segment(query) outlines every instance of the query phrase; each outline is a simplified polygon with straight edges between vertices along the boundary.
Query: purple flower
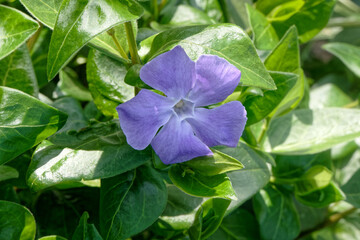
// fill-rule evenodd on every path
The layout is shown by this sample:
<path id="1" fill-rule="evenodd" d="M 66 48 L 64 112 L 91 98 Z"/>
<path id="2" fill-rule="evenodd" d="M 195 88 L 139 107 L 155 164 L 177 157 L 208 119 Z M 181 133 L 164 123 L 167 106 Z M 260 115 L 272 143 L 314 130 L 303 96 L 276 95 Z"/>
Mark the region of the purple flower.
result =
<path id="1" fill-rule="evenodd" d="M 141 90 L 137 96 L 117 107 L 121 127 L 127 138 L 129 145 L 136 149 L 141 150 L 151 144 L 154 150 L 165 164 L 177 163 L 187 161 L 200 156 L 213 155 L 209 147 L 219 145 L 225 145 L 231 147 L 236 146 L 244 129 L 246 121 L 246 110 L 240 102 L 233 101 L 212 109 L 207 109 L 202 107 L 221 102 L 234 91 L 240 80 L 241 72 L 234 66 L 222 58 L 212 55 L 203 55 L 194 63 L 181 47 L 177 46 L 172 50 L 158 56 L 143 66 L 140 72 L 141 79 L 152 88 L 162 91 L 167 97 L 162 96 L 149 90 Z"/>

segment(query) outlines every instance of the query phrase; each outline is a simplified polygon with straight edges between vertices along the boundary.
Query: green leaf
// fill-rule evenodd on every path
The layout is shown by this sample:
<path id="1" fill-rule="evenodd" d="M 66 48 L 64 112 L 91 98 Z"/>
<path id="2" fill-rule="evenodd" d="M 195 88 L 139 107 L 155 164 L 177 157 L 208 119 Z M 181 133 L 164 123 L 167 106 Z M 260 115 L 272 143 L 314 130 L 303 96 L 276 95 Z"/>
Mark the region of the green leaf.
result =
<path id="1" fill-rule="evenodd" d="M 22 45 L 15 51 L 0 61 L 0 80 L 1 86 L 4 86 L 17 89 L 24 92 L 36 97 L 38 94 L 38 87 L 36 78 L 29 52 L 26 45 Z"/>
<path id="2" fill-rule="evenodd" d="M 67 240 L 66 238 L 60 237 L 62 236 L 50 235 L 52 236 L 47 236 L 39 238 L 38 240 Z"/>
<path id="3" fill-rule="evenodd" d="M 289 73 L 275 72 L 271 72 L 271 77 L 273 78 L 276 85 L 277 89 L 272 91 L 270 90 L 263 90 L 263 96 L 255 95 L 251 95 L 247 97 L 243 104 L 246 108 L 248 120 L 246 124 L 249 126 L 253 124 L 258 122 L 268 116 L 271 112 L 275 110 L 280 103 L 281 103 L 283 99 L 295 85 L 299 78 L 299 76 L 295 74 Z"/>
<path id="4" fill-rule="evenodd" d="M 254 216 L 244 209 L 239 208 L 228 216 L 224 218 L 218 230 L 211 236 L 210 236 L 209 240 L 218 240 L 222 239 L 231 240 L 260 239 L 259 232 L 259 227 Z"/>
<path id="5" fill-rule="evenodd" d="M 124 22 L 138 19 L 142 15 L 143 11 L 142 7 L 136 2 L 132 0 L 117 1 L 113 0 L 89 1 L 90 0 L 79 2 L 76 0 L 64 0 L 60 8 L 59 12 L 50 43 L 48 59 L 48 79 L 53 79 L 57 73 L 61 70 L 82 47 L 99 34 L 119 24 Z"/>
<path id="6" fill-rule="evenodd" d="M 220 4 L 219 0 L 191 0 L 190 3 L 193 7 L 198 8 L 203 11 L 210 17 L 218 22 L 222 22 L 223 18 L 224 18 L 224 14 L 222 10 L 221 4 Z"/>
<path id="7" fill-rule="evenodd" d="M 83 86 L 78 80 L 78 77 L 76 72 L 69 68 L 65 68 L 67 69 L 60 71 L 60 72 L 59 76 L 60 80 L 57 85 L 56 93 L 56 97 L 66 96 L 70 96 L 78 100 L 83 101 L 91 101 L 92 97 L 88 89 Z"/>
<path id="8" fill-rule="evenodd" d="M 188 161 L 183 164 L 189 167 L 193 170 L 205 176 L 212 176 L 232 171 L 241 170 L 244 166 L 238 160 L 218 150 L 214 149 L 212 149 L 213 155 L 211 156 L 207 156 L 199 157 L 189 161 Z"/>
<path id="9" fill-rule="evenodd" d="M 19 176 L 19 172 L 15 169 L 9 166 L 4 165 L 0 165 L 0 182 L 3 181 L 14 178 L 18 178 Z"/>
<path id="10" fill-rule="evenodd" d="M 352 99 L 345 93 L 333 83 L 328 83 L 310 90 L 310 100 L 309 105 L 311 109 L 316 109 L 330 107 L 343 107 L 348 104 L 352 102 Z"/>
<path id="11" fill-rule="evenodd" d="M 15 203 L 4 201 L 0 201 L 0 239 L 13 240 L 32 240 L 35 238 L 36 228 L 35 220 L 33 216 L 29 210 L 23 206 Z"/>
<path id="12" fill-rule="evenodd" d="M 325 50 L 331 53 L 340 59 L 356 76 L 360 77 L 360 47 L 355 46 L 345 43 L 339 43 L 333 42 L 335 43 L 329 43 L 322 46 Z"/>
<path id="13" fill-rule="evenodd" d="M 104 115 L 108 116 L 112 116 L 118 119 L 118 115 L 116 111 L 116 107 L 121 103 L 126 101 L 130 99 L 134 96 L 134 88 L 128 85 L 124 82 L 125 76 L 127 72 L 126 66 L 120 62 L 106 56 L 98 51 L 92 50 L 89 54 L 87 65 L 87 79 L 89 84 L 89 88 L 94 100 L 94 102 L 98 108 Z"/>
<path id="14" fill-rule="evenodd" d="M 332 171 L 325 167 L 320 165 L 316 165 L 311 168 L 306 172 L 302 175 L 300 179 L 296 181 L 295 186 L 295 191 L 297 195 L 302 196 L 302 195 L 306 195 L 314 191 L 322 189 L 329 185 L 333 175 Z"/>
<path id="15" fill-rule="evenodd" d="M 79 224 L 74 233 L 72 237 L 72 240 L 102 240 L 102 238 L 99 233 L 94 224 L 90 224 L 87 222 L 89 217 L 89 214 L 86 212 L 84 212 L 80 219 Z"/>
<path id="16" fill-rule="evenodd" d="M 263 12 L 271 22 L 276 31 L 278 36 L 282 36 L 291 26 L 295 25 L 299 32 L 299 40 L 304 43 L 310 40 L 325 27 L 332 13 L 333 8 L 336 2 L 335 0 L 286 0 L 269 1 L 267 0 L 259 0 L 256 4 L 257 9 Z"/>
<path id="17" fill-rule="evenodd" d="M 279 39 L 274 29 L 271 24 L 262 13 L 255 9 L 251 6 L 248 4 L 246 4 L 247 11 L 249 19 L 253 34 L 253 40 L 255 45 L 257 49 L 264 50 L 270 50 L 274 48 L 277 44 L 279 41 Z"/>
<path id="18" fill-rule="evenodd" d="M 211 24 L 215 23 L 215 21 L 211 19 L 208 15 L 201 10 L 195 8 L 188 5 L 182 5 L 182 4 L 177 6 L 175 12 L 170 12 L 170 16 L 166 16 L 162 17 L 162 19 L 161 23 L 163 23 L 175 26 L 183 26 L 196 25 L 207 24 Z M 166 18 L 170 18 L 167 22 Z"/>
<path id="19" fill-rule="evenodd" d="M 298 213 L 297 213 L 290 196 L 289 196 L 272 185 L 268 185 L 268 186 L 261 190 L 255 196 L 253 200 L 253 206 L 258 222 L 259 222 L 261 238 L 265 240 L 271 239 L 282 240 L 294 239 L 300 232 L 300 225 Z"/>
<path id="20" fill-rule="evenodd" d="M 303 204 L 306 205 L 313 207 L 320 208 L 325 207 L 334 202 L 335 202 L 346 199 L 344 194 L 334 183 L 330 183 L 328 186 L 322 189 L 318 190 L 306 195 L 301 195 L 295 194 L 296 199 Z"/>
<path id="21" fill-rule="evenodd" d="M 189 168 L 183 165 L 177 164 L 178 165 L 173 165 L 169 171 L 169 176 L 172 182 L 178 187 L 185 192 L 191 195 L 199 197 L 219 197 L 233 200 L 237 199 L 229 178 L 228 178 L 226 174 L 221 174 L 210 176 L 205 176 L 195 171 L 193 171 Z"/>
<path id="22" fill-rule="evenodd" d="M 136 65 L 131 66 L 128 70 L 125 77 L 124 82 L 129 85 L 136 87 L 141 88 L 151 89 L 151 87 L 144 83 L 140 78 L 140 70 L 142 67 L 142 65 L 138 64 L 134 64 Z"/>
<path id="23" fill-rule="evenodd" d="M 304 205 L 300 203 L 294 198 L 293 197 L 293 201 L 299 215 L 301 228 L 301 232 L 314 229 L 318 226 L 324 222 L 328 214 L 328 209 L 327 207 L 323 208 L 315 208 Z"/>
<path id="24" fill-rule="evenodd" d="M 316 110 L 304 109 L 296 110 L 286 115 L 274 119 L 269 126 L 263 147 L 265 151 L 279 154 L 296 155 L 310 154 L 320 152 L 330 148 L 340 143 L 350 141 L 360 136 L 360 125 L 358 120 L 360 117 L 360 110 L 356 109 L 330 108 L 326 108 L 322 109 L 314 109 Z"/>
<path id="25" fill-rule="evenodd" d="M 105 123 L 99 123 L 75 133 L 70 132 L 67 134 L 61 135 L 49 141 L 44 141 L 35 151 L 28 172 L 28 177 L 27 181 L 29 186 L 36 191 L 52 186 L 59 183 L 74 182 L 84 180 L 90 180 L 111 177 L 125 172 L 135 168 L 152 159 L 149 149 L 142 151 L 136 151 L 126 143 L 126 139 L 119 125 L 118 120 Z"/>
<path id="26" fill-rule="evenodd" d="M 238 171 L 234 171 L 227 174 L 231 181 L 232 186 L 235 191 L 237 199 L 236 201 L 232 201 L 228 210 L 231 211 L 235 209 L 240 205 L 250 198 L 263 187 L 269 182 L 270 174 L 264 158 L 263 156 L 259 154 L 244 142 L 240 141 L 237 147 L 233 148 L 221 146 L 213 147 L 215 149 L 224 153 L 236 159 L 241 159 L 241 161 L 244 166 L 244 168 Z"/>
<path id="27" fill-rule="evenodd" d="M 143 166 L 112 178 L 103 179 L 101 185 L 100 218 L 102 234 L 105 240 L 118 240 L 125 239 L 142 231 L 156 221 L 165 208 L 167 196 L 166 186 L 162 179 L 160 174 L 147 165 Z"/>
<path id="28" fill-rule="evenodd" d="M 32 35 L 36 32 L 39 27 L 38 23 L 28 16 L 20 11 L 0 4 L 0 27 L 1 31 L 0 42 L 0 59 L 5 57 L 15 50 L 25 42 Z"/>
<path id="29" fill-rule="evenodd" d="M 266 70 L 263 64 L 257 54 L 255 48 L 246 33 L 240 28 L 231 24 L 214 24 L 216 25 L 204 26 L 194 26 L 178 28 L 166 31 L 160 33 L 154 38 L 150 53 L 148 54 L 147 59 L 148 60 L 172 48 L 177 45 L 181 45 L 185 50 L 191 59 L 196 60 L 200 55 L 207 54 L 211 54 L 216 55 L 225 59 L 242 71 L 241 84 L 248 86 L 253 86 L 268 89 L 276 89 L 275 85 L 269 74 Z"/>
<path id="30" fill-rule="evenodd" d="M 2 116 L 0 120 L 0 132 L 2 136 L 0 139 L 0 165 L 12 159 L 41 142 L 43 140 L 53 134 L 65 124 L 67 117 L 64 113 L 60 112 L 56 109 L 51 107 L 28 95 L 17 90 L 5 87 L 0 87 L 0 111 Z"/>

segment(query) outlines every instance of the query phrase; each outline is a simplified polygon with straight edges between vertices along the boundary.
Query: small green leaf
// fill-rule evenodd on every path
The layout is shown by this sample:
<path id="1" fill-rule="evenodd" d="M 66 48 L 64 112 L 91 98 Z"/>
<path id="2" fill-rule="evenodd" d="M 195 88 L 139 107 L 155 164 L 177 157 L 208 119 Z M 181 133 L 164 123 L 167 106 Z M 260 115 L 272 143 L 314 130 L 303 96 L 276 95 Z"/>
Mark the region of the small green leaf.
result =
<path id="1" fill-rule="evenodd" d="M 12 159 L 41 142 L 43 140 L 56 132 L 65 124 L 67 117 L 65 114 L 45 104 L 31 96 L 17 90 L 5 87 L 0 87 L 0 110 L 1 114 L 0 123 L 0 132 L 2 136 L 0 139 L 0 164 L 4 163 Z"/>
<path id="2" fill-rule="evenodd" d="M 175 12 L 170 11 L 167 15 L 163 16 L 162 19 L 161 23 L 170 25 L 175 26 L 183 26 L 196 25 L 207 24 L 211 24 L 215 23 L 215 21 L 211 19 L 208 15 L 201 10 L 197 9 L 188 5 L 179 4 L 176 8 Z"/>
<path id="3" fill-rule="evenodd" d="M 38 240 L 67 240 L 66 238 L 60 237 L 62 236 L 50 235 L 52 236 L 47 236 L 39 238 Z"/>
<path id="4" fill-rule="evenodd" d="M 343 107 L 348 104 L 352 102 L 352 99 L 338 87 L 334 84 L 330 83 L 326 83 L 328 84 L 325 84 L 310 90 L 310 98 L 309 107 L 312 109 L 316 109 L 330 107 Z"/>
<path id="5" fill-rule="evenodd" d="M 0 182 L 3 181 L 10 179 L 17 178 L 19 177 L 19 172 L 15 169 L 9 166 L 4 165 L 0 165 Z"/>
<path id="6" fill-rule="evenodd" d="M 360 77 L 360 47 L 355 46 L 345 43 L 329 43 L 322 46 L 325 50 L 333 54 L 339 58 L 356 76 Z"/>
<path id="7" fill-rule="evenodd" d="M 110 0 L 90 1 L 64 0 L 61 5 L 50 43 L 48 59 L 48 66 L 47 71 L 49 80 L 53 79 L 56 75 L 84 45 L 101 33 L 106 31 L 114 26 L 124 22 L 138 19 L 143 13 L 142 7 L 136 2 L 132 0 L 126 0 L 120 1 Z M 90 18 L 87 16 L 93 16 Z"/>
<path id="8" fill-rule="evenodd" d="M 27 15 L 16 9 L 12 8 L 2 5 L 0 5 L 0 27 L 1 31 L 0 40 L 0 59 L 5 57 L 15 50 L 20 46 L 30 37 L 36 32 L 39 27 L 39 24 Z"/>
<path id="9" fill-rule="evenodd" d="M 265 151 L 279 154 L 296 155 L 310 154 L 320 152 L 330 148 L 340 143 L 350 141 L 360 136 L 360 125 L 358 120 L 360 117 L 360 110 L 356 109 L 329 108 L 311 110 L 309 109 L 299 109 L 281 117 L 276 118 L 270 123 L 263 147 Z"/>
<path id="10" fill-rule="evenodd" d="M 102 238 L 99 233 L 94 224 L 90 224 L 87 222 L 89 217 L 89 214 L 86 212 L 84 212 L 80 219 L 79 224 L 74 233 L 72 237 L 72 240 L 102 240 Z"/>
<path id="11" fill-rule="evenodd" d="M 296 181 L 295 186 L 295 190 L 297 195 L 302 196 L 302 195 L 306 195 L 314 191 L 322 189 L 329 185 L 333 175 L 332 171 L 325 167 L 320 165 L 316 165 L 311 168 L 301 176 L 301 178 Z"/>
<path id="12" fill-rule="evenodd" d="M 4 86 L 17 89 L 24 92 L 37 97 L 38 93 L 38 86 L 35 74 L 29 52 L 26 45 L 22 45 L 16 50 L 12 53 L 0 61 L 0 82 L 1 86 Z"/>
<path id="13" fill-rule="evenodd" d="M 255 196 L 253 200 L 253 205 L 256 216 L 259 223 L 260 229 L 261 238 L 265 240 L 271 240 L 275 239 L 278 240 L 283 240 L 294 239 L 300 232 L 300 226 L 299 217 L 297 212 L 290 197 L 286 194 L 274 186 L 270 185 L 261 190 Z"/>
<path id="14" fill-rule="evenodd" d="M 136 151 L 126 143 L 126 138 L 119 126 L 118 120 L 114 120 L 106 123 L 99 123 L 75 133 L 62 134 L 48 141 L 44 141 L 35 151 L 28 172 L 28 185 L 35 191 L 43 189 L 60 183 L 73 182 L 111 177 L 125 172 L 135 168 L 143 164 L 151 159 L 151 153 L 149 149 L 142 151 Z"/>
<path id="15" fill-rule="evenodd" d="M 98 108 L 104 115 L 108 116 L 112 116 L 118 119 L 118 115 L 116 111 L 116 107 L 121 103 L 126 101 L 130 99 L 134 96 L 134 88 L 128 85 L 124 82 L 125 76 L 127 72 L 126 66 L 120 62 L 113 59 L 99 52 L 100 51 L 91 50 L 89 54 L 87 65 L 87 78 L 89 85 L 89 89 L 93 97 L 95 103 Z"/>
<path id="16" fill-rule="evenodd" d="M 216 25 L 204 26 L 192 26 L 173 29 L 159 33 L 154 39 L 151 48 L 151 50 L 146 59 L 146 61 L 172 48 L 177 45 L 181 45 L 185 50 L 191 59 L 196 60 L 200 55 L 207 54 L 211 54 L 216 55 L 225 59 L 242 71 L 241 84 L 248 86 L 252 86 L 267 89 L 277 89 L 273 81 L 257 54 L 254 46 L 245 32 L 240 28 L 232 24 L 214 24 Z"/>
<path id="17" fill-rule="evenodd" d="M 279 41 L 279 39 L 274 29 L 271 24 L 262 13 L 255 9 L 251 6 L 248 4 L 246 4 L 249 21 L 252 28 L 253 34 L 253 40 L 255 45 L 257 49 L 264 50 L 270 50 L 274 48 L 277 44 Z"/>
<path id="18" fill-rule="evenodd" d="M 136 65 L 131 66 L 126 74 L 124 81 L 127 84 L 136 87 L 141 88 L 143 88 L 152 89 L 140 79 L 140 70 L 142 67 L 142 65 L 138 64 L 134 64 Z"/>
<path id="19" fill-rule="evenodd" d="M 212 149 L 213 155 L 211 156 L 207 156 L 199 157 L 189 161 L 188 161 L 183 164 L 189 167 L 193 170 L 205 176 L 212 176 L 232 171 L 241 170 L 244 166 L 238 160 L 218 150 L 214 149 Z"/>
<path id="20" fill-rule="evenodd" d="M 121 240 L 126 239 L 144 230 L 156 221 L 165 208 L 167 195 L 166 186 L 159 173 L 158 173 L 146 164 L 141 167 L 111 178 L 103 179 L 101 185 L 100 215 L 102 235 L 105 240 Z"/>
<path id="21" fill-rule="evenodd" d="M 212 176 L 205 176 L 199 173 L 181 165 L 177 164 L 178 165 L 173 165 L 169 171 L 169 176 L 173 183 L 182 190 L 187 193 L 194 196 L 203 197 L 219 197 L 236 200 L 237 199 L 229 178 L 228 178 L 226 174 L 220 174 Z"/>
<path id="22" fill-rule="evenodd" d="M 21 205 L 12 202 L 2 201 L 0 199 L 0 239 L 13 240 L 33 240 L 35 237 L 36 229 L 36 225 L 35 220 L 32 214 L 28 209 Z"/>

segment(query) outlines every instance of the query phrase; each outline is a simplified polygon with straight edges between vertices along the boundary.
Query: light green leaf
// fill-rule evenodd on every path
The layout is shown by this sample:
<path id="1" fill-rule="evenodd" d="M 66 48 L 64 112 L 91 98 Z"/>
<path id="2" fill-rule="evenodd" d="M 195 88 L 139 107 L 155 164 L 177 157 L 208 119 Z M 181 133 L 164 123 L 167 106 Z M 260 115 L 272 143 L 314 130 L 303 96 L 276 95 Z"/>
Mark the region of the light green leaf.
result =
<path id="1" fill-rule="evenodd" d="M 28 172 L 28 185 L 34 190 L 40 190 L 54 185 L 60 183 L 73 182 L 111 177 L 125 172 L 135 168 L 143 164 L 151 159 L 151 154 L 148 150 L 140 151 L 135 150 L 127 144 L 125 136 L 119 126 L 118 120 L 114 120 L 106 123 L 99 123 L 75 133 L 64 134 L 51 139 L 52 142 L 48 141 L 44 141 L 35 151 Z"/>
<path id="2" fill-rule="evenodd" d="M 33 240 L 35 237 L 36 229 L 36 225 L 35 220 L 32 214 L 28 209 L 21 205 L 12 202 L 2 201 L 0 199 L 0 239 L 13 240 Z"/>
<path id="3" fill-rule="evenodd" d="M 43 140 L 53 134 L 65 124 L 67 117 L 65 114 L 45 104 L 31 96 L 17 90 L 5 87 L 0 87 L 0 111 L 1 115 L 0 122 L 0 134 L 2 135 L 0 138 L 0 164 L 4 163 L 12 159 L 41 142 Z"/>
<path id="4" fill-rule="evenodd" d="M 100 212 L 100 219 L 102 236 L 106 240 L 121 240 L 126 239 L 144 230 L 156 221 L 165 208 L 167 195 L 166 187 L 161 175 L 154 170 L 151 166 L 143 165 L 143 166 L 112 178 L 103 179 L 101 183 Z"/>
<path id="5" fill-rule="evenodd" d="M 90 224 L 87 222 L 89 217 L 89 214 L 86 212 L 84 212 L 80 219 L 79 224 L 75 230 L 75 231 L 72 237 L 72 240 L 102 240 L 102 238 L 99 233 L 94 224 Z"/>
<path id="6" fill-rule="evenodd" d="M 94 100 L 94 102 L 98 108 L 104 115 L 108 116 L 112 116 L 118 119 L 118 115 L 116 111 L 116 107 L 121 103 L 126 101 L 130 99 L 134 96 L 134 88 L 128 85 L 124 82 L 125 76 L 127 72 L 126 66 L 120 62 L 106 56 L 98 51 L 92 50 L 89 54 L 87 65 L 87 79 L 89 84 L 89 88 Z"/>
<path id="7" fill-rule="evenodd" d="M 322 189 L 329 185 L 333 175 L 332 171 L 325 167 L 320 165 L 316 165 L 311 168 L 306 172 L 297 180 L 295 184 L 295 188 L 296 194 L 300 196 L 308 194 L 314 191 Z"/>
<path id="8" fill-rule="evenodd" d="M 29 52 L 26 45 L 22 45 L 15 51 L 0 61 L 0 82 L 1 86 L 4 86 L 17 89 L 24 92 L 37 97 L 38 93 L 38 86 L 35 74 Z"/>
<path id="9" fill-rule="evenodd" d="M 294 239 L 300 232 L 300 226 L 299 217 L 297 212 L 290 197 L 273 185 L 269 185 L 256 194 L 253 200 L 253 206 L 258 222 L 259 222 L 261 238 L 265 240 L 283 240 Z"/>
<path id="10" fill-rule="evenodd" d="M 222 22 L 223 18 L 223 11 L 220 3 L 219 0 L 190 0 L 190 4 L 194 7 L 198 8 L 203 11 L 210 17 L 218 22 Z"/>
<path id="11" fill-rule="evenodd" d="M 52 236 L 47 236 L 39 238 L 38 240 L 67 240 L 66 238 L 60 237 L 62 236 L 50 235 Z"/>
<path id="12" fill-rule="evenodd" d="M 162 23 L 163 23 L 176 26 L 187 26 L 192 25 L 209 24 L 213 24 L 216 22 L 210 18 L 207 14 L 200 10 L 196 8 L 192 7 L 188 5 L 184 5 L 180 4 L 182 5 L 177 6 L 176 11 L 171 13 L 170 17 L 171 17 L 169 22 L 163 20 L 166 16 L 162 18 Z"/>
<path id="13" fill-rule="evenodd" d="M 246 6 L 250 24 L 252 28 L 253 34 L 253 40 L 255 45 L 257 49 L 264 50 L 271 50 L 276 46 L 279 41 L 279 39 L 274 29 L 271 24 L 262 13 L 255 9 L 251 6 L 248 3 Z"/>
<path id="14" fill-rule="evenodd" d="M 360 122 L 358 121 L 360 117 L 360 110 L 356 109 L 328 108 L 314 110 L 304 109 L 296 110 L 286 115 L 274 119 L 269 126 L 263 147 L 265 151 L 279 154 L 296 155 L 310 154 L 320 152 L 330 148 L 340 143 L 350 141 L 360 136 Z"/>
<path id="15" fill-rule="evenodd" d="M 325 84 L 310 90 L 310 98 L 309 107 L 312 109 L 316 109 L 330 107 L 343 107 L 348 104 L 352 102 L 352 99 L 347 95 L 339 88 L 334 84 L 330 83 L 326 83 L 328 84 Z"/>
<path id="16" fill-rule="evenodd" d="M 196 60 L 200 55 L 207 54 L 212 54 L 224 58 L 239 69 L 242 72 L 241 83 L 246 86 L 253 86 L 268 89 L 277 89 L 273 81 L 257 54 L 255 48 L 246 33 L 240 28 L 232 24 L 214 24 L 216 25 L 204 26 L 194 26 L 178 28 L 159 33 L 153 40 L 151 50 L 146 59 L 146 61 L 172 48 L 177 45 L 181 45 L 185 50 L 191 59 Z"/>
<path id="17" fill-rule="evenodd" d="M 49 50 L 47 71 L 48 75 L 48 79 L 53 79 L 57 73 L 61 70 L 82 47 L 99 34 L 106 31 L 114 26 L 124 22 L 138 19 L 142 15 L 143 11 L 142 7 L 136 2 L 132 0 L 126 0 L 122 1 L 110 0 L 90 1 L 64 0 L 60 8 L 58 16 L 51 39 Z"/>
<path id="18" fill-rule="evenodd" d="M 355 46 L 345 43 L 329 43 L 322 46 L 324 49 L 336 56 L 357 76 L 360 77 L 360 47 Z"/>
<path id="19" fill-rule="evenodd" d="M 10 179 L 17 178 L 19 177 L 19 172 L 15 169 L 9 166 L 4 165 L 0 165 L 0 182 L 3 181 Z"/>
<path id="20" fill-rule="evenodd" d="M 16 9 L 12 8 L 2 5 L 0 5 L 0 27 L 1 31 L 0 40 L 0 59 L 5 57 L 15 50 L 20 46 L 30 37 L 36 32 L 39 27 L 39 24 L 27 15 Z"/>

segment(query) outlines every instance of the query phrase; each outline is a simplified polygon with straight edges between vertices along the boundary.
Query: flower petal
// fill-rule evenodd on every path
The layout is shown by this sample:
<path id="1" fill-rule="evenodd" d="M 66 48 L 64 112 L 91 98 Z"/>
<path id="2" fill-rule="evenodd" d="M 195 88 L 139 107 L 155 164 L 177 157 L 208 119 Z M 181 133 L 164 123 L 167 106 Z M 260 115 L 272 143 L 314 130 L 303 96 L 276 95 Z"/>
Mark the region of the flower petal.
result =
<path id="1" fill-rule="evenodd" d="M 195 106 L 205 106 L 217 103 L 222 101 L 233 92 L 239 83 L 241 75 L 241 73 L 235 66 L 231 64 L 226 60 L 217 56 L 213 55 L 201 55 L 195 64 L 196 78 L 195 82 L 194 87 L 190 92 L 188 97 L 191 101 L 195 102 Z"/>
<path id="2" fill-rule="evenodd" d="M 134 149 L 141 150 L 147 147 L 151 142 L 159 128 L 165 124 L 173 113 L 172 108 L 174 104 L 172 100 L 148 90 L 141 90 L 138 95 L 126 102 L 121 104 L 116 108 L 118 112 L 121 127 L 125 135 L 126 135 L 128 144 L 132 146 Z"/>
<path id="3" fill-rule="evenodd" d="M 193 82 L 195 78 L 195 64 L 187 55 L 183 49 L 179 46 L 178 46 L 171 50 L 158 56 L 143 66 L 140 71 L 140 77 L 144 82 L 150 86 L 163 92 L 169 97 L 177 98 L 177 99 L 185 97 L 188 93 L 192 86 Z"/>
<path id="4" fill-rule="evenodd" d="M 170 164 L 182 162 L 190 160 L 196 157 L 208 155 L 212 155 L 211 151 L 200 139 L 195 136 L 191 127 L 186 121 L 180 121 L 179 117 L 173 116 L 169 121 L 160 131 L 153 140 L 151 144 L 154 150 L 158 155 L 161 160 L 166 164 Z"/>
<path id="5" fill-rule="evenodd" d="M 212 109 L 196 108 L 194 118 L 186 119 L 192 127 L 196 136 L 201 139 L 204 143 L 210 147 L 218 145 L 223 145 L 231 147 L 236 147 L 241 136 L 243 132 L 247 119 L 246 115 L 246 111 L 244 107 L 241 103 L 237 101 L 233 101 Z"/>

